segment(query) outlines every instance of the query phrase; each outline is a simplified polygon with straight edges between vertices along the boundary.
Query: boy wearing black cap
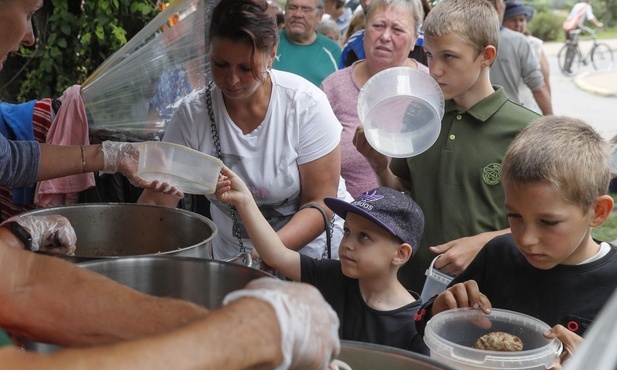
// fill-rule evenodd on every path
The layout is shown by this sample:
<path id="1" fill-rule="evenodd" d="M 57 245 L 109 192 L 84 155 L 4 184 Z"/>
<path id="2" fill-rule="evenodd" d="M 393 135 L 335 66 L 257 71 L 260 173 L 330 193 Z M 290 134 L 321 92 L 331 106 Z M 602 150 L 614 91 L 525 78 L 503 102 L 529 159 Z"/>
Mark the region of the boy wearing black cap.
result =
<path id="1" fill-rule="evenodd" d="M 244 182 L 225 166 L 217 185 L 216 196 L 219 201 L 234 205 L 243 221 L 253 244 L 263 261 L 292 280 L 309 283 L 317 287 L 337 313 L 341 322 L 339 333 L 341 339 L 367 342 L 401 348 L 428 355 L 428 349 L 416 331 L 413 318 L 421 303 L 416 294 L 404 288 L 397 278 L 398 269 L 407 262 L 416 251 L 424 229 L 424 217 L 421 209 L 409 196 L 389 188 L 382 187 L 366 192 L 350 203 L 333 198 L 325 198 L 325 204 L 345 220 L 344 235 L 339 248 L 339 260 L 318 260 L 307 257 L 285 247 L 276 233 L 263 217 Z"/>

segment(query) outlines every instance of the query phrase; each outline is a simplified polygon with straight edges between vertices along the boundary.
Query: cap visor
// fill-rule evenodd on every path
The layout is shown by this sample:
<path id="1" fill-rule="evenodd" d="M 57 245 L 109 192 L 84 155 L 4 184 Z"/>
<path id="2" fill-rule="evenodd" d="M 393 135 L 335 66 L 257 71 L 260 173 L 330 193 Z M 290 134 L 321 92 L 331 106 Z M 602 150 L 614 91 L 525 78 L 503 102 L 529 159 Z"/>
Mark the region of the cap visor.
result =
<path id="1" fill-rule="evenodd" d="M 371 221 L 386 230 L 390 233 L 398 237 L 396 233 L 386 225 L 362 208 L 356 206 L 346 201 L 337 198 L 329 197 L 324 198 L 324 203 L 335 213 L 342 218 L 345 219 L 348 212 L 351 212 L 359 215 Z"/>

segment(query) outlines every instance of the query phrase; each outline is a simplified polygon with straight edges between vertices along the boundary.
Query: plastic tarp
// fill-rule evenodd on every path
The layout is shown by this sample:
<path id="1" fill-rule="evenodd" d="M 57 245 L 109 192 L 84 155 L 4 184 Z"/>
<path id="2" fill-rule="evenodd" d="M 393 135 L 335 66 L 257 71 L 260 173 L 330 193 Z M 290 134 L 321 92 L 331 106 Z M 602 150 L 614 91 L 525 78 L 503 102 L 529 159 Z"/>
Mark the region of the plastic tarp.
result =
<path id="1" fill-rule="evenodd" d="M 88 116 L 90 136 L 96 140 L 134 141 L 159 140 L 163 137 L 166 124 L 183 97 L 194 91 L 204 87 L 210 75 L 207 38 L 212 10 L 219 0 L 181 0 L 174 2 L 160 13 L 137 34 L 102 64 L 82 86 L 81 93 Z"/>

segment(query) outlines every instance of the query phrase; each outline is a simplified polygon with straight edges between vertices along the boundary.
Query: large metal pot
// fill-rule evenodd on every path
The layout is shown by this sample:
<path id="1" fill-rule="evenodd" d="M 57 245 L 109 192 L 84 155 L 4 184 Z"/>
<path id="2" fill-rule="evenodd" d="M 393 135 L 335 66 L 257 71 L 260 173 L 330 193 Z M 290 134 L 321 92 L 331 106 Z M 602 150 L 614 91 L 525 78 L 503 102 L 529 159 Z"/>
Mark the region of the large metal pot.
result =
<path id="1" fill-rule="evenodd" d="M 373 370 L 378 369 L 399 370 L 407 370 L 411 369 L 418 370 L 456 370 L 449 366 L 423 355 L 400 349 L 391 347 L 373 344 L 342 340 L 341 343 L 341 353 L 337 358 L 350 366 L 354 370 Z"/>
<path id="2" fill-rule="evenodd" d="M 111 279 L 144 293 L 162 297 L 169 297 L 187 300 L 211 309 L 219 307 L 225 295 L 230 292 L 243 288 L 252 280 L 271 275 L 263 271 L 251 268 L 243 265 L 220 261 L 197 258 L 179 257 L 172 258 L 161 256 L 137 256 L 135 257 L 121 257 L 114 259 L 101 259 L 78 263 L 77 266 L 99 273 Z M 44 353 L 50 353 L 59 349 L 55 346 L 28 341 L 23 341 L 26 349 Z"/>
<path id="3" fill-rule="evenodd" d="M 218 233 L 217 227 L 210 219 L 196 213 L 175 208 L 153 205 L 125 203 L 92 203 L 39 209 L 23 213 L 22 215 L 46 215 L 59 214 L 67 218 L 75 230 L 77 238 L 76 258 L 115 258 L 121 256 L 128 256 L 158 254 L 206 258 L 213 258 L 211 241 Z"/>
<path id="4" fill-rule="evenodd" d="M 195 258 L 169 258 L 161 256 L 139 256 L 135 257 L 124 257 L 112 260 L 96 260 L 78 263 L 78 266 L 98 273 L 141 292 L 156 296 L 177 298 L 190 301 L 210 309 L 216 308 L 222 304 L 223 297 L 228 293 L 242 288 L 252 280 L 262 277 L 271 275 L 263 271 L 242 265 L 220 261 Z"/>

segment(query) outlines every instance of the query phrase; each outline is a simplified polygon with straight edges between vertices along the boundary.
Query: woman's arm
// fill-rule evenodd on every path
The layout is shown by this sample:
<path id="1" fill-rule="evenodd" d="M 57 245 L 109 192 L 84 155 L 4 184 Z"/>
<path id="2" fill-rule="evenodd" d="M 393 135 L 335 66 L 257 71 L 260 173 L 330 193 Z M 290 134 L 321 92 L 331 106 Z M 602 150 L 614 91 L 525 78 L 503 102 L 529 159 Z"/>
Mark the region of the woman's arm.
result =
<path id="1" fill-rule="evenodd" d="M 40 181 L 71 175 L 102 170 L 104 166 L 104 157 L 101 145 L 90 145 L 84 146 L 84 156 L 82 162 L 82 156 L 81 147 L 77 145 L 71 146 L 44 144 L 40 144 L 41 152 L 41 158 L 39 174 L 37 180 Z"/>
<path id="2" fill-rule="evenodd" d="M 118 172 L 122 174 L 135 186 L 163 193 L 175 198 L 177 203 L 178 198 L 184 195 L 174 186 L 169 186 L 164 182 L 144 180 L 137 175 L 139 158 L 139 147 L 137 143 L 130 143 L 106 141 L 102 145 L 70 146 L 41 144 L 41 159 L 38 180 L 44 180 L 71 175 L 97 171 L 102 171 L 106 173 L 113 173 Z"/>
<path id="3" fill-rule="evenodd" d="M 390 168 L 388 157 L 376 151 L 367 141 L 364 131 L 363 126 L 357 126 L 353 139 L 353 143 L 357 150 L 365 157 L 376 176 L 380 185 L 401 191 L 408 191 L 411 187 L 411 183 L 403 180 L 395 175 Z"/>
<path id="4" fill-rule="evenodd" d="M 324 197 L 336 197 L 340 178 L 341 161 L 340 158 L 340 146 L 337 146 L 332 152 L 316 160 L 299 166 L 301 186 L 300 207 L 310 203 L 314 203 L 322 207 L 330 220 L 333 214 L 325 205 L 323 201 Z M 325 230 L 323 217 L 320 212 L 314 209 L 308 208 L 297 212 L 285 226 L 278 231 L 278 235 L 286 247 L 293 250 L 298 250 L 305 246 L 320 235 Z"/>

